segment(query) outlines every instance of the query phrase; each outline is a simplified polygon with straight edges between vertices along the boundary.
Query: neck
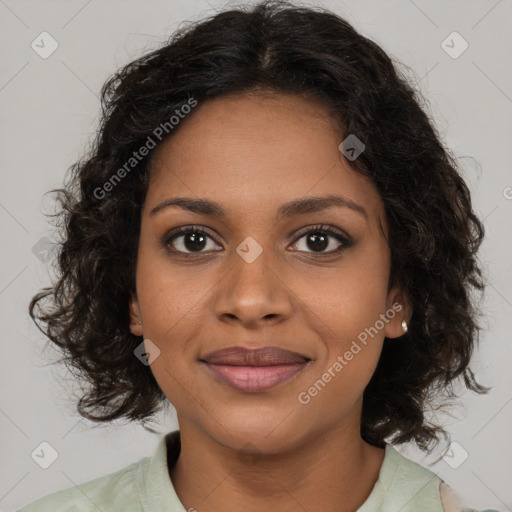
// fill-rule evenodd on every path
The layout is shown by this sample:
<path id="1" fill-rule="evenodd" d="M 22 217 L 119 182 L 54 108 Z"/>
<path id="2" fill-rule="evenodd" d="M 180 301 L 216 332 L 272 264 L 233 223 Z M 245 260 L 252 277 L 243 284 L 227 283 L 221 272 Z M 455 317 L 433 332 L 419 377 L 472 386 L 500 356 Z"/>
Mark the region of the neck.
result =
<path id="1" fill-rule="evenodd" d="M 284 512 L 302 510 L 322 510 L 326 512 L 355 512 L 367 499 L 377 481 L 385 450 L 371 445 L 362 440 L 357 429 L 347 431 L 346 426 L 305 440 L 301 445 L 280 453 L 257 453 L 248 449 L 243 452 L 222 445 L 190 423 L 180 421 L 181 452 L 175 465 L 169 471 L 176 492 L 186 510 L 217 512 L 230 512 L 234 511 L 257 512 L 267 509 L 270 499 L 273 508 Z"/>

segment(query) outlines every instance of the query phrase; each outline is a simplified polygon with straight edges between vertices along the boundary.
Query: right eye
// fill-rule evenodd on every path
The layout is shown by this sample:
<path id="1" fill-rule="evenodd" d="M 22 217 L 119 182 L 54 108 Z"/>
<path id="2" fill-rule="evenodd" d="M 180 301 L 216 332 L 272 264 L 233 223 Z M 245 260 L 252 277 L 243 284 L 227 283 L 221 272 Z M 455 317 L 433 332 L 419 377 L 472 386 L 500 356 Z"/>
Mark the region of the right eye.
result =
<path id="1" fill-rule="evenodd" d="M 173 231 L 165 236 L 162 242 L 163 246 L 171 253 L 179 253 L 187 256 L 194 254 L 202 254 L 204 249 L 207 245 L 208 239 L 212 240 L 218 245 L 219 245 L 214 236 L 201 228 L 193 226 L 184 226 Z"/>

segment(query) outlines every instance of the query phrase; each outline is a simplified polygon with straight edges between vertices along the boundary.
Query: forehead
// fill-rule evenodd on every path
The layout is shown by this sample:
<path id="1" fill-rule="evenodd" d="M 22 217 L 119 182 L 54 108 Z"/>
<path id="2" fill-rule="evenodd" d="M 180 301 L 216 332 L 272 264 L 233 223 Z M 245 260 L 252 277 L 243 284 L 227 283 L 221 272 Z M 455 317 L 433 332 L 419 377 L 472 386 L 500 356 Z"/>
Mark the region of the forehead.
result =
<path id="1" fill-rule="evenodd" d="M 371 217 L 379 218 L 383 212 L 383 205 L 377 189 L 369 179 L 353 170 L 338 148 L 345 136 L 341 128 L 329 113 L 328 108 L 320 102 L 295 95 L 266 93 L 233 95 L 208 101 L 197 106 L 173 135 L 156 148 L 152 164 L 152 173 L 146 202 L 149 207 L 172 196 L 207 197 L 225 205 L 235 213 L 272 209 L 276 211 L 281 204 L 300 197 L 339 194 L 365 207 Z"/>

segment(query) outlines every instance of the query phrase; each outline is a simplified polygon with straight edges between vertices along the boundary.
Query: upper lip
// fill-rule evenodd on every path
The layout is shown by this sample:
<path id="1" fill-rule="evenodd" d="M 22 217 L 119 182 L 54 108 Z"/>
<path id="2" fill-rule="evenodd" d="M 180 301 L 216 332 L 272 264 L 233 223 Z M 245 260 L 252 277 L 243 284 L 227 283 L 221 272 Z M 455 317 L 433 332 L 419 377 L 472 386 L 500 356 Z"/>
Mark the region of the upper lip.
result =
<path id="1" fill-rule="evenodd" d="M 234 346 L 208 353 L 200 359 L 210 364 L 241 366 L 269 366 L 283 364 L 294 364 L 307 362 L 309 359 L 301 354 L 284 349 L 276 346 L 267 346 L 256 349 L 249 349 L 239 346 Z"/>

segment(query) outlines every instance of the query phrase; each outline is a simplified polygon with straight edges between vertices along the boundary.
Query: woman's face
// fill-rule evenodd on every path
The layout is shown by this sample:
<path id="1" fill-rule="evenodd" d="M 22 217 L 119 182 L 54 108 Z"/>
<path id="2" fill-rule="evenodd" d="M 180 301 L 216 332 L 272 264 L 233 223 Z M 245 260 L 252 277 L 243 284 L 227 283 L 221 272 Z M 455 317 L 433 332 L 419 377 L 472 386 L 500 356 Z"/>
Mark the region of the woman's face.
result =
<path id="1" fill-rule="evenodd" d="M 377 365 L 384 338 L 400 337 L 406 310 L 392 309 L 395 303 L 405 304 L 397 289 L 388 292 L 390 254 L 385 235 L 388 231 L 382 200 L 371 181 L 352 170 L 339 148 L 344 136 L 322 105 L 291 95 L 236 95 L 199 104 L 170 139 L 155 150 L 152 174 L 141 219 L 141 231 L 136 272 L 137 293 L 131 304 L 131 331 L 156 345 L 160 352 L 150 367 L 163 392 L 176 408 L 181 430 L 188 427 L 205 434 L 224 446 L 237 449 L 249 442 L 268 453 L 289 449 L 336 428 L 358 437 L 363 392 Z M 234 376 L 231 383 L 218 376 L 203 360 L 209 352 L 231 347 L 258 348 L 275 346 L 302 355 L 306 363 L 268 368 L 216 367 L 225 374 Z M 175 205 L 154 209 L 173 197 L 216 203 L 224 215 L 210 207 L 197 212 Z M 339 196 L 338 205 L 312 204 L 303 200 Z M 289 377 L 272 386 L 269 380 L 279 373 Z M 190 232 L 172 237 L 177 228 L 190 227 Z M 333 229 L 335 235 L 321 232 L 326 228 Z"/>

